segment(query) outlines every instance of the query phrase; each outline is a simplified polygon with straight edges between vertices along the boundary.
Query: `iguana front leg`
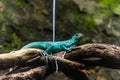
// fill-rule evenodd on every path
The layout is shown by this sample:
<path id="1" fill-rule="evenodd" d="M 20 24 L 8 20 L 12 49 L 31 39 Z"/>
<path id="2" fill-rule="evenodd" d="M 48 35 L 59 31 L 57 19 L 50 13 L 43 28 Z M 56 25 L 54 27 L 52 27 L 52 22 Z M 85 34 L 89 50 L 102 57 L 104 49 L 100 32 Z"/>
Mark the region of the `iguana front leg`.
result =
<path id="1" fill-rule="evenodd" d="M 60 46 L 64 51 L 65 49 L 65 51 L 62 56 L 63 59 L 64 57 L 65 56 L 67 51 L 71 51 L 73 47 L 74 46 L 72 46 L 68 48 L 66 46 L 62 45 Z"/>
<path id="2" fill-rule="evenodd" d="M 66 46 L 62 45 L 60 45 L 61 48 L 66 51 L 71 51 L 72 47 L 67 48 Z"/>

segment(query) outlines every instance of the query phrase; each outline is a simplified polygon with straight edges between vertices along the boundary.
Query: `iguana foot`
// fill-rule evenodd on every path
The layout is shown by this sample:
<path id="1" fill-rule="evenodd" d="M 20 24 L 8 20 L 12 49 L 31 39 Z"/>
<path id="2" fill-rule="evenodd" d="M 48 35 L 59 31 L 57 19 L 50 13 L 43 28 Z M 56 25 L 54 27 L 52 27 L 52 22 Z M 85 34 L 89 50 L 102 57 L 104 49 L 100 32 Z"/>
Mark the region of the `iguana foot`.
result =
<path id="1" fill-rule="evenodd" d="M 44 52 L 39 54 L 42 56 L 48 56 L 50 55 L 45 52 Z"/>
<path id="2" fill-rule="evenodd" d="M 49 54 L 45 52 L 42 54 L 45 56 L 49 56 Z"/>
<path id="3" fill-rule="evenodd" d="M 50 55 L 48 53 L 44 52 L 39 54 L 41 55 L 39 56 L 45 57 L 45 63 L 47 66 L 48 62 L 48 58 Z"/>
<path id="4" fill-rule="evenodd" d="M 47 66 L 48 62 L 48 57 L 50 56 L 42 53 L 41 56 L 44 57 L 45 57 L 45 63 Z"/>
<path id="5" fill-rule="evenodd" d="M 40 53 L 40 56 L 44 56 L 44 54 L 42 53 Z"/>

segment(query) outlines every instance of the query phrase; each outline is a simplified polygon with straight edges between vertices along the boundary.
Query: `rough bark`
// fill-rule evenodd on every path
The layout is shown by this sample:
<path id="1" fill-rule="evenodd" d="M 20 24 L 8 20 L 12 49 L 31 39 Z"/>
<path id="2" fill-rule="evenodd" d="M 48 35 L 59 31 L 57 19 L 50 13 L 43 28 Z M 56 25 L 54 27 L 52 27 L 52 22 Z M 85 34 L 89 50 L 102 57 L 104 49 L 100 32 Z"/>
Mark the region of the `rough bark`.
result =
<path id="1" fill-rule="evenodd" d="M 42 51 L 44 50 L 34 49 L 27 49 L 15 51 L 8 54 L 1 54 L 0 57 L 0 70 L 6 69 L 10 67 L 19 66 L 17 69 L 7 74 L 3 74 L 0 78 L 2 80 L 27 80 L 25 79 L 34 80 L 43 80 L 50 74 L 51 74 L 56 71 L 55 60 L 57 59 L 58 64 L 59 68 L 58 69 L 73 80 L 80 80 L 78 79 L 86 80 L 90 80 L 88 75 L 85 71 L 92 66 L 93 67 L 100 66 L 117 69 L 120 69 L 120 47 L 114 45 L 106 44 L 101 44 L 93 43 L 91 44 L 87 44 L 79 46 L 74 47 L 71 51 L 68 51 L 66 55 L 62 59 L 61 57 L 64 52 L 60 52 L 48 57 L 48 63 L 46 63 L 46 57 L 42 56 L 39 55 L 44 52 Z"/>

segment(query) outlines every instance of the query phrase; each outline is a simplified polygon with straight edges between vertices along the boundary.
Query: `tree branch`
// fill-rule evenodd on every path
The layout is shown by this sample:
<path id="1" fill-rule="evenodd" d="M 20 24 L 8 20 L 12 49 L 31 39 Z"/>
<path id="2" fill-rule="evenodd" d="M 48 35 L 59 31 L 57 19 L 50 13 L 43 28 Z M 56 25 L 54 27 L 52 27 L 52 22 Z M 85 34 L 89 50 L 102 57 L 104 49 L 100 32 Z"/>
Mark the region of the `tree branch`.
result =
<path id="1" fill-rule="evenodd" d="M 44 80 L 46 71 L 46 67 L 44 66 L 39 66 L 41 67 L 37 67 L 23 72 L 14 73 L 7 75 L 0 76 L 0 80 Z"/>
<path id="2" fill-rule="evenodd" d="M 40 53 L 43 53 L 43 50 L 35 49 L 26 49 L 28 50 L 23 50 L 13 51 L 9 53 L 0 54 L 0 70 L 6 69 L 11 67 L 15 67 L 15 66 L 23 64 L 28 61 L 39 56 Z"/>
<path id="3" fill-rule="evenodd" d="M 74 50 L 73 50 L 67 54 L 66 54 L 65 58 L 73 61 L 77 61 L 83 63 L 87 66 L 101 66 L 111 68 L 120 69 L 120 47 L 114 45 L 106 44 L 98 44 L 94 43 L 92 44 L 87 44 L 75 47 Z"/>
<path id="4" fill-rule="evenodd" d="M 70 77 L 71 79 L 76 80 L 82 79 L 85 80 L 89 80 L 88 74 L 83 71 L 92 66 L 101 66 L 111 68 L 120 69 L 120 47 L 108 44 L 100 44 L 94 43 L 90 44 L 87 44 L 79 46 L 78 46 L 74 48 L 70 51 L 69 50 L 65 56 L 65 59 L 61 58 L 61 57 L 64 52 L 60 52 L 53 55 L 55 56 L 49 56 L 49 60 L 46 67 L 45 63 L 46 58 L 42 56 L 39 55 L 44 52 L 42 51 L 44 50 L 34 49 L 28 49 L 11 52 L 8 54 L 1 54 L 0 57 L 0 70 L 6 69 L 10 67 L 13 67 L 18 65 L 21 67 L 16 70 L 6 75 L 4 75 L 0 76 L 1 80 L 3 80 L 7 78 L 7 80 L 16 80 L 21 79 L 25 80 L 30 78 L 33 79 L 37 80 L 39 75 L 39 79 L 42 80 L 44 80 L 45 77 L 52 73 L 56 70 L 55 61 L 57 58 L 59 69 L 59 71 L 61 71 L 66 75 Z M 28 69 L 24 68 L 26 67 L 30 67 Z"/>

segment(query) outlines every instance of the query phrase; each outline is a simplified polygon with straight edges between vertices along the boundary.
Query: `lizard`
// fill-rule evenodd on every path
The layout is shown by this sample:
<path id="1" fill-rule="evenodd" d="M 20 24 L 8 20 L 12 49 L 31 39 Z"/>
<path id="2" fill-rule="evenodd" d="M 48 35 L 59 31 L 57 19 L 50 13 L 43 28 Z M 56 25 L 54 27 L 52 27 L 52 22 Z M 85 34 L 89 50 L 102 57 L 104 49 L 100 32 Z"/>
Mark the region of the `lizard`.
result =
<path id="1" fill-rule="evenodd" d="M 21 49 L 32 48 L 37 48 L 45 50 L 43 54 L 46 55 L 50 55 L 51 52 L 52 54 L 62 51 L 68 51 L 72 49 L 72 47 L 76 45 L 81 39 L 83 35 L 84 34 L 78 33 L 77 33 L 73 35 L 72 38 L 69 39 L 64 41 L 54 41 L 56 42 L 48 41 L 44 41 L 32 42 L 28 44 L 21 48 Z"/>
<path id="2" fill-rule="evenodd" d="M 69 39 L 64 41 L 54 41 L 56 42 L 48 41 L 42 41 L 32 42 L 22 47 L 21 50 L 23 49 L 32 48 L 37 48 L 45 50 L 43 54 L 44 55 L 45 55 L 49 56 L 51 52 L 52 54 L 62 51 L 69 51 L 80 41 L 83 36 L 83 34 L 79 33 L 77 33 L 73 35 L 72 38 Z M 57 67 L 58 69 L 58 65 L 56 60 L 56 69 Z M 13 71 L 13 69 L 12 67 L 10 70 L 10 72 Z M 18 66 L 14 69 L 14 70 L 17 69 L 17 67 L 20 67 Z M 46 62 L 48 62 L 47 59 Z M 57 69 L 55 70 L 58 71 Z"/>

